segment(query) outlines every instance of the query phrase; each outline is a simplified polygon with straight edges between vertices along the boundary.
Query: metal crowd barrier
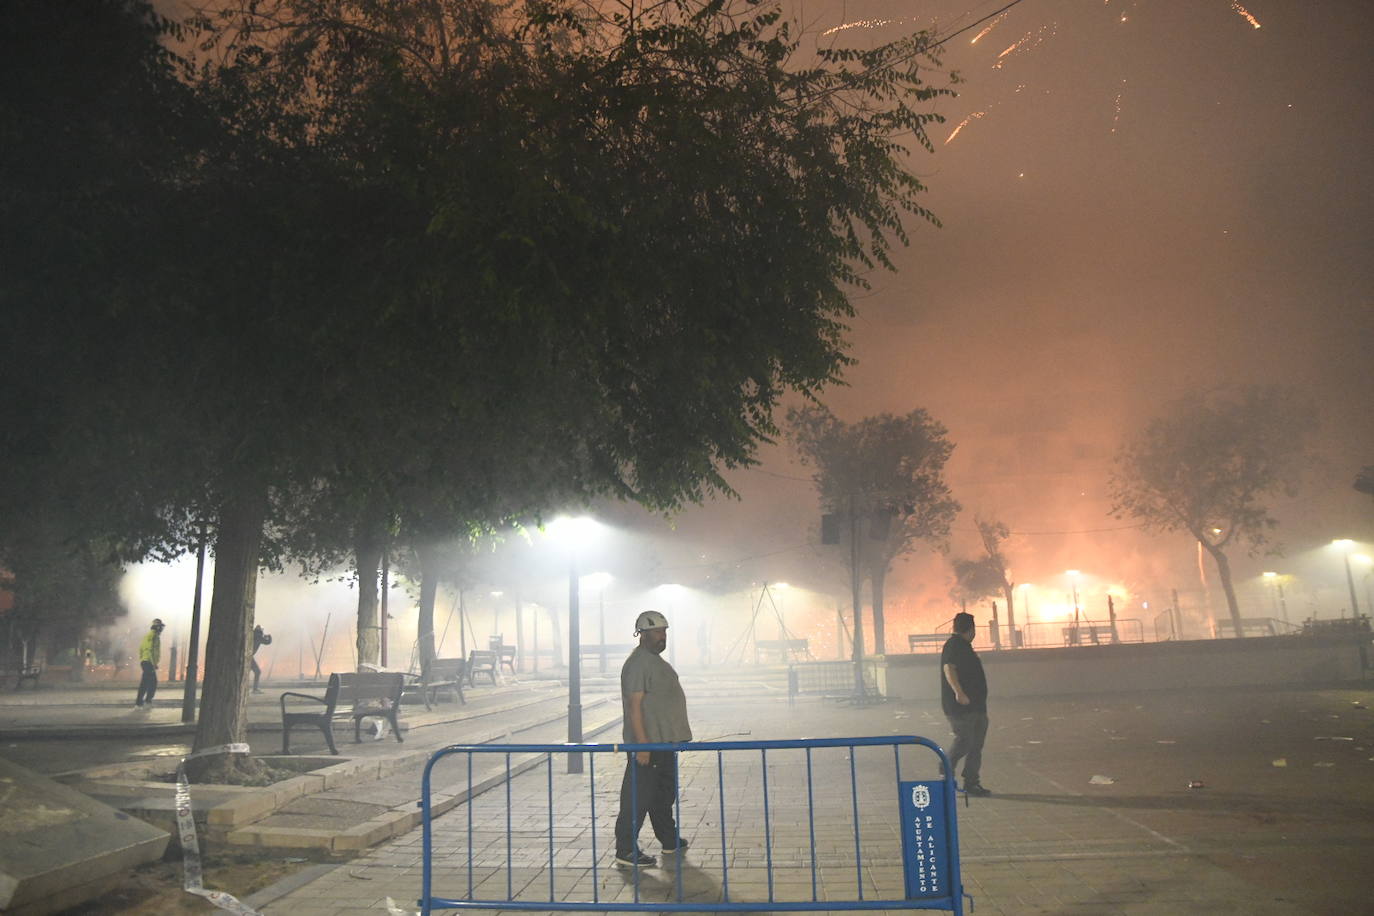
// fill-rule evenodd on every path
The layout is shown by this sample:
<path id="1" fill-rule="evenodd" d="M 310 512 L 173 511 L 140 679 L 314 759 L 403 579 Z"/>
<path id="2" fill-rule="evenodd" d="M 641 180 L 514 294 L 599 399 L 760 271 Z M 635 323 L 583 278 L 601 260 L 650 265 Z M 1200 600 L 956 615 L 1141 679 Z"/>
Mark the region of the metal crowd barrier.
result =
<path id="1" fill-rule="evenodd" d="M 954 782 L 947 757 L 938 745 L 917 735 L 795 740 L 715 741 L 675 744 L 540 744 L 454 745 L 435 752 L 424 769 L 420 805 L 423 815 L 421 914 L 446 909 L 636 912 L 730 912 L 923 909 L 963 913 Z M 619 810 L 620 784 L 627 754 L 642 750 L 678 752 L 674 810 L 679 833 L 691 846 L 682 856 L 664 856 L 663 869 L 615 864 L 612 819 Z M 918 746 L 934 753 L 945 777 L 903 779 L 903 762 Z M 446 809 L 465 797 L 464 812 L 436 822 L 436 765 L 445 760 L 446 780 L 438 795 Z M 588 775 L 555 774 L 554 760 L 585 754 Z M 473 761 L 497 754 L 496 771 L 475 775 Z M 514 781 L 521 780 L 520 798 L 513 804 Z M 445 884 L 446 897 L 435 892 L 436 882 Z"/>

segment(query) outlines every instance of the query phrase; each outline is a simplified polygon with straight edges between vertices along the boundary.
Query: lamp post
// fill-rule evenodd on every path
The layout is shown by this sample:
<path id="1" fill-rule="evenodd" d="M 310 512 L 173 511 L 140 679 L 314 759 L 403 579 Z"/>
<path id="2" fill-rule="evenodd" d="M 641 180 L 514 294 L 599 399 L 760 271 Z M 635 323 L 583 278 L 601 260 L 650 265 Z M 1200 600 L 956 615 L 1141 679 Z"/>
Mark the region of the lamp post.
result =
<path id="1" fill-rule="evenodd" d="M 1360 610 L 1356 592 L 1350 560 L 1352 550 L 1355 543 L 1349 539 L 1338 539 L 1332 541 L 1332 545 L 1341 549 L 1347 581 L 1351 606 L 1352 617 L 1357 619 L 1360 615 Z"/>
<path id="2" fill-rule="evenodd" d="M 1364 577 L 1364 581 L 1366 596 L 1366 609 L 1374 609 L 1374 597 L 1371 596 L 1371 580 L 1374 580 L 1374 559 L 1368 555 L 1364 554 L 1353 554 L 1352 559 L 1366 568 Z"/>
<path id="3" fill-rule="evenodd" d="M 1065 571 L 1071 585 L 1071 593 L 1074 616 L 1070 634 L 1070 642 L 1073 646 L 1079 643 L 1079 624 L 1080 616 L 1079 599 L 1077 589 L 1077 581 L 1080 574 L 1079 570 L 1073 569 Z"/>
<path id="4" fill-rule="evenodd" d="M 580 669 L 580 625 L 579 586 L 577 545 L 585 542 L 600 526 L 592 519 L 585 517 L 560 517 L 548 525 L 549 533 L 568 547 L 569 575 L 569 590 L 568 613 L 569 638 L 568 643 L 569 663 L 568 744 L 579 744 L 583 742 L 582 723 Z M 567 773 L 579 774 L 584 771 L 581 754 L 572 753 L 568 755 Z"/>

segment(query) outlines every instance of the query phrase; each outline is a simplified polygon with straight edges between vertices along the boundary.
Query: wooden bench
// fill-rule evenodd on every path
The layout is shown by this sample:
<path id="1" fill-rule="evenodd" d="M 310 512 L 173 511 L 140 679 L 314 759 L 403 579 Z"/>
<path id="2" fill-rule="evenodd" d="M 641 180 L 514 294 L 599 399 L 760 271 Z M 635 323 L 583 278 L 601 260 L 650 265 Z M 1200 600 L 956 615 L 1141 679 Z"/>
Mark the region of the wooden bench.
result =
<path id="1" fill-rule="evenodd" d="M 515 663 L 517 650 L 515 646 L 503 644 L 503 634 L 489 636 L 489 651 L 495 652 L 498 657 L 498 666 L 508 667 L 513 677 L 515 674 Z"/>
<path id="2" fill-rule="evenodd" d="M 1062 627 L 1063 644 L 1066 646 L 1086 644 L 1100 645 L 1118 641 L 1113 634 L 1113 627 L 1109 624 L 1084 624 Z"/>
<path id="3" fill-rule="evenodd" d="M 932 647 L 942 647 L 952 634 L 946 633 L 914 633 L 908 635 L 909 651 L 914 653 L 922 649 Z"/>
<path id="4" fill-rule="evenodd" d="M 424 691 L 427 705 L 433 705 L 437 700 L 437 694 L 441 689 L 456 693 L 459 702 L 465 705 L 465 698 L 463 694 L 463 682 L 467 674 L 467 660 L 460 658 L 436 658 L 430 662 L 429 681 L 421 683 L 421 689 Z"/>
<path id="5" fill-rule="evenodd" d="M 289 737 L 291 728 L 297 725 L 310 725 L 320 729 L 332 754 L 338 754 L 333 738 L 332 727 L 334 718 L 352 718 L 355 726 L 355 743 L 361 742 L 361 719 L 375 715 L 387 719 L 398 742 L 403 742 L 398 719 L 405 677 L 401 672 L 347 672 L 331 674 L 324 697 L 294 692 L 281 693 L 283 733 L 283 754 L 289 754 Z M 324 707 L 306 712 L 286 710 L 288 697 L 307 700 Z"/>
<path id="6" fill-rule="evenodd" d="M 630 654 L 635 648 L 635 644 L 580 644 L 579 649 L 580 658 L 584 660 L 589 659 L 594 659 L 598 661 L 599 669 L 604 671 L 612 660 L 620 662 Z"/>
<path id="7" fill-rule="evenodd" d="M 489 677 L 493 686 L 498 684 L 497 676 L 500 663 L 500 658 L 497 652 L 489 650 L 474 650 L 470 651 L 469 657 L 467 661 L 467 680 L 470 687 L 474 685 L 474 679 L 477 674 L 482 674 Z"/>

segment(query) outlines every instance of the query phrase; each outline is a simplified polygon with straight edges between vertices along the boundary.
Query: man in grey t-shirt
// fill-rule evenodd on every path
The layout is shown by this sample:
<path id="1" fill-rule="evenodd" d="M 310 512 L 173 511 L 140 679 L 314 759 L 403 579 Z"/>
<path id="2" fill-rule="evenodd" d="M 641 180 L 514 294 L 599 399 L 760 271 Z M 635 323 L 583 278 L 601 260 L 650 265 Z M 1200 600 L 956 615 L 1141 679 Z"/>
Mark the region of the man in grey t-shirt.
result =
<path id="1" fill-rule="evenodd" d="M 662 614 L 653 610 L 641 613 L 634 624 L 639 643 L 622 666 L 621 680 L 625 743 L 685 743 L 692 738 L 684 694 L 675 670 L 661 656 L 667 644 L 668 623 Z M 629 753 L 621 790 L 620 809 L 616 823 L 616 860 L 619 864 L 652 868 L 657 860 L 638 849 L 638 838 L 646 813 L 665 855 L 684 853 L 689 843 L 679 836 L 672 812 L 677 790 L 676 752 L 670 751 L 640 751 Z"/>

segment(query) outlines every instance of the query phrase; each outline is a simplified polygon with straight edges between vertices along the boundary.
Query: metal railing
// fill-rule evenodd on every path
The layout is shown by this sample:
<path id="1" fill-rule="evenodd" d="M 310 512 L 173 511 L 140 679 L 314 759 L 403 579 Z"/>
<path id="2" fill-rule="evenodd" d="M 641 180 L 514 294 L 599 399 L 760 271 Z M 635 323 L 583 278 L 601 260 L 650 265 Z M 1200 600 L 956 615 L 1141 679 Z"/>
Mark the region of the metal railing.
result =
<path id="1" fill-rule="evenodd" d="M 954 781 L 946 754 L 934 743 L 918 735 L 796 740 L 720 741 L 674 744 L 453 745 L 434 753 L 422 777 L 422 914 L 444 909 L 556 910 L 618 912 L 742 912 L 911 909 L 963 911 Z M 664 860 L 667 870 L 614 865 L 611 826 L 620 795 L 620 765 L 635 751 L 671 751 L 677 754 L 673 807 L 681 836 L 690 840 L 690 850 Z M 903 750 L 920 747 L 933 752 L 945 776 L 903 780 Z M 555 773 L 554 760 L 574 753 L 587 756 L 587 776 Z M 466 814 L 435 820 L 436 795 L 452 804 L 462 796 Z M 447 760 L 460 777 L 436 793 L 436 766 Z M 474 760 L 496 754 L 496 771 L 475 776 Z M 435 893 L 436 880 L 455 887 L 444 897 Z M 690 786 L 689 804 L 683 804 L 682 786 Z"/>
<path id="2" fill-rule="evenodd" d="M 1025 645 L 1029 647 L 1105 645 L 1115 643 L 1133 643 L 1144 642 L 1144 628 L 1142 622 L 1135 618 L 1117 618 L 1114 625 L 1110 620 L 1103 620 L 1082 618 L 1075 624 L 1071 621 L 1052 621 L 1031 623 L 1025 626 Z"/>
<path id="3" fill-rule="evenodd" d="M 854 665 L 852 661 L 813 661 L 797 663 L 789 666 L 787 672 L 787 685 L 789 701 L 794 701 L 799 695 L 817 695 L 825 697 L 850 697 L 856 693 L 856 679 Z M 871 658 L 865 658 L 862 663 L 865 690 L 869 696 L 878 696 L 877 663 Z"/>

